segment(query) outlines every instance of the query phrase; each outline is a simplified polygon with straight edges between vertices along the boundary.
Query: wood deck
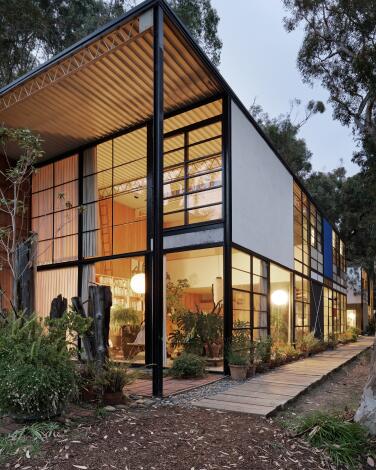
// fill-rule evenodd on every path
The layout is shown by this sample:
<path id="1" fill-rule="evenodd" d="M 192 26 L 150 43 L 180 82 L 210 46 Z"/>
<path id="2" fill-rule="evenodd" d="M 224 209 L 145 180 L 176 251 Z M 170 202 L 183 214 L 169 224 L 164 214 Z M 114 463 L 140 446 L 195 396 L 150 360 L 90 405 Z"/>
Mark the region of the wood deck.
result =
<path id="1" fill-rule="evenodd" d="M 203 386 L 210 384 L 222 379 L 224 376 L 217 374 L 209 374 L 204 377 L 199 379 L 175 379 L 171 377 L 165 377 L 163 380 L 163 396 L 167 397 Z M 137 379 L 125 388 L 126 393 L 146 397 L 152 397 L 152 379 Z"/>
<path id="2" fill-rule="evenodd" d="M 311 387 L 324 379 L 333 372 L 347 363 L 373 345 L 374 337 L 361 337 L 357 342 L 344 345 L 333 351 L 326 351 L 309 358 L 285 365 L 267 373 L 257 375 L 253 378 L 239 385 L 235 385 L 222 393 L 216 394 L 192 403 L 196 406 L 205 408 L 246 413 L 264 416 L 268 416 L 279 409 L 283 408 L 287 403 L 295 399 Z"/>

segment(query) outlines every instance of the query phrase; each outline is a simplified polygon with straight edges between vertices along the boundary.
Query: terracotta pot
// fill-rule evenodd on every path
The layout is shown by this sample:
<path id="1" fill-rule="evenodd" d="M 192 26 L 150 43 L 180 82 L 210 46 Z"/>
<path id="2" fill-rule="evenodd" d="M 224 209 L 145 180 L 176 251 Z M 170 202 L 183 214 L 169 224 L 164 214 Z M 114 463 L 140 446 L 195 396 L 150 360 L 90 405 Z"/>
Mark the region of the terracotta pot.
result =
<path id="1" fill-rule="evenodd" d="M 219 357 L 220 353 L 221 345 L 216 343 L 212 343 L 209 345 L 210 344 L 205 344 L 204 346 L 206 355 L 211 358 L 215 358 Z"/>
<path id="2" fill-rule="evenodd" d="M 108 405 L 119 405 L 124 403 L 123 391 L 119 391 L 121 392 L 105 392 L 103 396 L 103 404 Z"/>
<path id="3" fill-rule="evenodd" d="M 230 367 L 231 377 L 234 380 L 244 380 L 247 378 L 247 374 L 248 366 L 246 365 L 236 365 L 230 364 L 229 367 Z"/>
<path id="4" fill-rule="evenodd" d="M 250 378 L 255 376 L 256 372 L 256 364 L 254 363 L 250 365 L 247 370 L 247 378 Z"/>

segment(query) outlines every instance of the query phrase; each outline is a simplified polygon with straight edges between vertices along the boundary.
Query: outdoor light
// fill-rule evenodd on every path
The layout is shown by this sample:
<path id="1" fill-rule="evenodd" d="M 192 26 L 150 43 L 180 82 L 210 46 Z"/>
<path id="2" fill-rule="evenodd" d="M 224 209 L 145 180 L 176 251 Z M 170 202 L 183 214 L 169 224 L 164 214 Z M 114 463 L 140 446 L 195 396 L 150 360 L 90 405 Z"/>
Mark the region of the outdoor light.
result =
<path id="1" fill-rule="evenodd" d="M 130 283 L 131 288 L 135 293 L 140 294 L 144 294 L 145 292 L 145 274 L 143 273 L 139 273 L 132 276 Z"/>
<path id="2" fill-rule="evenodd" d="M 287 304 L 288 302 L 288 294 L 286 291 L 282 290 L 277 290 L 273 292 L 271 296 L 272 303 L 277 306 L 283 306 Z"/>

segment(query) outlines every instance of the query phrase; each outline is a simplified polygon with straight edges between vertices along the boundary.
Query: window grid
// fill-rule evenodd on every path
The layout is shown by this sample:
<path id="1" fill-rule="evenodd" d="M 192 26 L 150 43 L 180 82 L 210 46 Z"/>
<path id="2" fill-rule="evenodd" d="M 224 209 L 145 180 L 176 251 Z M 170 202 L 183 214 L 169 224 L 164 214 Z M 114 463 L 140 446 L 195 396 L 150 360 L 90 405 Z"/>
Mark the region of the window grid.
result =
<path id="1" fill-rule="evenodd" d="M 310 275 L 310 257 L 309 234 L 309 202 L 306 195 L 295 182 L 294 184 L 294 262 L 295 270 L 306 275 Z"/>
<path id="2" fill-rule="evenodd" d="M 304 335 L 309 333 L 310 329 L 310 281 L 302 276 L 295 275 L 294 289 L 295 327 L 295 341 L 300 340 Z"/>
<path id="3" fill-rule="evenodd" d="M 37 265 L 43 265 L 76 260 L 78 255 L 78 155 L 76 154 L 53 163 L 48 164 L 38 169 L 32 176 L 32 230 L 38 234 L 37 257 Z"/>
<path id="4" fill-rule="evenodd" d="M 164 148 L 164 227 L 169 228 L 222 219 L 223 186 L 222 175 L 223 170 L 222 159 L 222 121 L 220 117 L 213 123 L 203 125 L 192 130 L 186 130 L 165 139 Z"/>
<path id="5" fill-rule="evenodd" d="M 255 341 L 268 335 L 268 278 L 267 263 L 259 258 L 250 255 L 237 249 L 233 249 L 232 275 L 233 283 L 233 332 L 241 330 L 249 330 L 250 338 Z M 240 258 L 244 261 L 240 264 L 235 258 Z"/>
<path id="6" fill-rule="evenodd" d="M 312 269 L 322 274 L 323 272 L 323 261 L 322 238 L 322 219 L 321 215 L 312 202 L 310 205 L 310 233 L 311 255 L 311 269 Z"/>

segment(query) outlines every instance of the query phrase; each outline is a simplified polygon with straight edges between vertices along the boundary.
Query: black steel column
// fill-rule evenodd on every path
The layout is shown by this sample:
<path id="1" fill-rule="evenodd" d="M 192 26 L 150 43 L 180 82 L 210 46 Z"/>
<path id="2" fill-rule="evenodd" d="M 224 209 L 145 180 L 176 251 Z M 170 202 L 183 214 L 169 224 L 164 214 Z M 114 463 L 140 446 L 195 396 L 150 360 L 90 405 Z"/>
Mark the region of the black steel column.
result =
<path id="1" fill-rule="evenodd" d="M 154 51 L 154 103 L 153 126 L 153 202 L 154 200 L 153 239 L 152 293 L 153 297 L 152 302 L 153 348 L 153 396 L 163 396 L 163 291 L 163 120 L 164 116 L 163 85 L 163 12 L 159 4 L 154 7 L 154 39 L 153 43 Z"/>
<path id="2" fill-rule="evenodd" d="M 231 341 L 233 317 L 232 308 L 232 217 L 232 201 L 231 146 L 231 135 L 232 131 L 231 116 L 231 98 L 227 93 L 223 99 L 223 154 L 222 152 L 224 175 L 224 241 L 224 250 L 223 254 L 224 262 L 224 335 L 225 353 L 226 351 L 226 345 Z M 229 369 L 226 354 L 224 356 L 224 372 L 229 375 Z"/>

